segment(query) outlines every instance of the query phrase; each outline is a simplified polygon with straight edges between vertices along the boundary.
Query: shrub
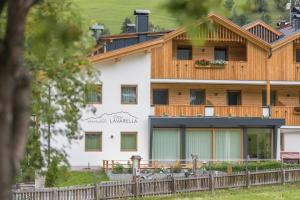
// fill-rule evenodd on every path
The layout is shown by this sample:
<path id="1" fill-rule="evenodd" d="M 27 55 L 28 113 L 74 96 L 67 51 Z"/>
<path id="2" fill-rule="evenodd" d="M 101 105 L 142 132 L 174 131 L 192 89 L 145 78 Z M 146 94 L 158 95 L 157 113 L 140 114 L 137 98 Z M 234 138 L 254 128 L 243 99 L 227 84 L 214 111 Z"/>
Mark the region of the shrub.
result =
<path id="1" fill-rule="evenodd" d="M 244 163 L 231 163 L 233 172 L 237 172 L 246 171 L 247 168 L 252 171 L 259 170 L 278 169 L 282 167 L 287 168 L 300 167 L 300 165 L 296 164 L 283 164 L 282 166 L 282 163 L 277 161 L 259 161 L 255 162 L 249 162 L 248 164 Z M 227 172 L 227 168 L 228 164 L 227 162 L 223 162 L 219 163 L 210 163 L 208 167 L 207 168 L 211 170 L 226 172 Z"/>
<path id="2" fill-rule="evenodd" d="M 176 163 L 173 168 L 173 173 L 180 173 L 182 168 L 181 167 L 180 163 Z"/>
<path id="3" fill-rule="evenodd" d="M 124 167 L 122 165 L 118 164 L 117 163 L 113 170 L 113 173 L 118 174 L 122 174 L 124 171 Z"/>

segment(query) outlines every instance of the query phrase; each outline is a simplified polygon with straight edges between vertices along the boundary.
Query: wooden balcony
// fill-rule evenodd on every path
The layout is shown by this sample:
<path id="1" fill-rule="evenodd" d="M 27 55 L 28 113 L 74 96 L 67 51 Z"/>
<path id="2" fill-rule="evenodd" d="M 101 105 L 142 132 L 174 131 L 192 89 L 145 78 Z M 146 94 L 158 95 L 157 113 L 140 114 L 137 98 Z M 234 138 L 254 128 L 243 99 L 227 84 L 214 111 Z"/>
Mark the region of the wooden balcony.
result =
<path id="1" fill-rule="evenodd" d="M 264 72 L 257 72 L 256 71 L 254 75 L 247 66 L 247 61 L 228 61 L 227 65 L 221 66 L 215 66 L 209 65 L 204 67 L 195 65 L 195 61 L 191 60 L 172 60 L 170 64 L 169 69 L 152 69 L 152 77 L 154 78 L 187 79 L 192 79 L 215 80 L 256 80 L 264 80 Z"/>
<path id="2" fill-rule="evenodd" d="M 205 116 L 205 106 L 201 106 L 179 105 L 155 105 L 155 116 L 171 116 L 169 117 L 180 116 L 203 117 Z M 263 117 L 262 107 L 258 106 L 214 106 L 214 116 L 219 117 Z M 289 106 L 291 107 L 285 106 L 272 106 L 270 112 L 271 118 L 282 118 L 286 120 L 285 125 L 292 126 L 300 126 L 300 112 L 296 112 L 295 107 Z"/>
<path id="3" fill-rule="evenodd" d="M 294 126 L 300 126 L 300 112 L 296 112 L 295 109 L 295 107 L 291 106 L 272 106 L 271 109 L 271 117 L 274 118 L 283 118 L 286 120 L 285 125 Z"/>

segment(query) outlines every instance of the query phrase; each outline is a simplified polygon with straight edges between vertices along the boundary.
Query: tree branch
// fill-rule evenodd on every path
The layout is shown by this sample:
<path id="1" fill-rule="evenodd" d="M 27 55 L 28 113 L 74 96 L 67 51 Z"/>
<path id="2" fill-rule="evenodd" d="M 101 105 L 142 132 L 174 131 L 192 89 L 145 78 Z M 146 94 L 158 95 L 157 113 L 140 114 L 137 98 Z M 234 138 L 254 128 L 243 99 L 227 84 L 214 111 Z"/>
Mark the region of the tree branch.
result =
<path id="1" fill-rule="evenodd" d="M 25 3 L 24 7 L 27 12 L 30 8 L 42 0 L 26 0 Z"/>

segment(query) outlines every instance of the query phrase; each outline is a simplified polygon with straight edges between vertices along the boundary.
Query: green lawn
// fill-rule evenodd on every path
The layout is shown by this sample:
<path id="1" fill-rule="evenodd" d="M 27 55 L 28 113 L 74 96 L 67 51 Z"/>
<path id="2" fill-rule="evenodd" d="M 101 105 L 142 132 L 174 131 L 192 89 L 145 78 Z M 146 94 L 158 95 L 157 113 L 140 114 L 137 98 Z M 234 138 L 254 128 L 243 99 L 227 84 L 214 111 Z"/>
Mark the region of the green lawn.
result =
<path id="1" fill-rule="evenodd" d="M 153 24 L 158 25 L 167 29 L 174 29 L 178 27 L 178 24 L 176 18 L 166 11 L 166 9 L 161 5 L 169 0 L 73 0 L 78 6 L 81 12 L 88 20 L 89 25 L 96 22 L 100 22 L 105 24 L 105 26 L 109 28 L 112 34 L 120 33 L 120 28 L 123 21 L 125 17 L 130 17 L 134 22 L 133 9 L 148 9 L 151 11 L 150 20 Z M 278 20 L 281 19 L 282 13 L 274 8 L 275 6 L 274 0 L 269 0 L 269 12 L 273 19 L 272 24 L 275 25 Z M 247 17 L 252 21 L 260 18 L 259 14 L 255 13 Z M 239 5 L 243 4 L 248 0 L 235 0 L 235 5 Z"/>
<path id="2" fill-rule="evenodd" d="M 105 173 L 102 171 L 69 171 L 71 172 L 67 172 L 66 175 L 62 176 L 60 176 L 58 181 L 57 182 L 56 186 L 58 187 L 73 186 L 80 185 L 84 185 L 98 183 L 102 181 L 107 181 L 109 180 Z"/>
<path id="3" fill-rule="evenodd" d="M 109 28 L 111 32 L 115 34 L 120 32 L 121 25 L 125 17 L 129 17 L 134 21 L 133 11 L 136 9 L 148 9 L 151 11 L 150 20 L 153 24 L 158 25 L 167 29 L 173 29 L 177 26 L 176 19 L 173 17 L 160 5 L 167 1 L 165 0 L 74 0 L 86 18 L 87 17 L 90 21 L 90 23 L 100 22 L 105 24 Z"/>
<path id="4" fill-rule="evenodd" d="M 211 192 L 200 192 L 194 193 L 184 194 L 173 196 L 151 197 L 144 199 L 147 200 L 157 199 L 160 200 L 186 199 L 209 200 L 300 200 L 300 184 L 291 184 L 293 185 L 277 186 L 269 186 L 253 187 L 249 189 L 240 189 L 220 190 L 216 190 L 213 195 Z"/>

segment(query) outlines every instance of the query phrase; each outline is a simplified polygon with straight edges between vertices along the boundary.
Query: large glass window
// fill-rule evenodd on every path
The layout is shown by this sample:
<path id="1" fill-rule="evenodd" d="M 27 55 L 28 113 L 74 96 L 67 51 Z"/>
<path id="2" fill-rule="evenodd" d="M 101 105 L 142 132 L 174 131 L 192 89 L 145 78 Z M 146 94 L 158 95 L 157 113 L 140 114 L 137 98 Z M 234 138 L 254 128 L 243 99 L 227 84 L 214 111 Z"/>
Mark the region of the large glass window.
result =
<path id="1" fill-rule="evenodd" d="M 156 105 L 167 105 L 168 103 L 168 89 L 154 89 L 153 92 L 153 104 Z"/>
<path id="2" fill-rule="evenodd" d="M 271 106 L 275 106 L 277 101 L 277 92 L 272 90 L 270 94 L 270 102 Z M 264 89 L 262 92 L 262 105 L 265 106 L 267 105 L 266 92 Z"/>
<path id="3" fill-rule="evenodd" d="M 193 105 L 204 105 L 205 103 L 205 91 L 203 90 L 199 90 L 191 89 L 190 92 L 190 104 Z"/>
<path id="4" fill-rule="evenodd" d="M 271 129 L 257 128 L 249 128 L 248 131 L 248 154 L 250 158 L 261 159 L 271 159 L 272 153 L 272 131 Z"/>
<path id="5" fill-rule="evenodd" d="M 93 132 L 86 132 L 85 135 L 85 151 L 102 151 L 102 135 L 101 133 Z"/>
<path id="6" fill-rule="evenodd" d="M 226 61 L 228 60 L 227 57 L 227 48 L 223 47 L 216 47 L 214 50 L 214 59 L 217 60 L 222 60 Z"/>
<path id="7" fill-rule="evenodd" d="M 216 159 L 219 160 L 237 160 L 242 158 L 242 149 L 241 145 L 242 141 L 241 130 L 239 129 L 216 129 Z"/>
<path id="8" fill-rule="evenodd" d="M 162 160 L 160 161 L 167 160 L 179 160 L 180 158 L 180 129 L 164 128 L 157 128 L 153 130 L 152 153 L 152 159 L 157 160 Z"/>
<path id="9" fill-rule="evenodd" d="M 180 60 L 192 60 L 192 46 L 178 46 L 177 49 L 177 59 Z"/>
<path id="10" fill-rule="evenodd" d="M 191 159 L 191 154 L 196 154 L 200 160 L 211 160 L 212 158 L 212 130 L 196 129 L 187 129 L 186 134 L 186 159 Z"/>
<path id="11" fill-rule="evenodd" d="M 121 133 L 121 151 L 137 151 L 137 133 L 135 132 L 125 132 Z"/>
<path id="12" fill-rule="evenodd" d="M 86 86 L 86 99 L 87 103 L 102 103 L 102 85 L 96 84 L 90 84 Z"/>
<path id="13" fill-rule="evenodd" d="M 227 97 L 228 105 L 241 105 L 241 92 L 239 91 L 228 91 L 227 93 Z"/>
<path id="14" fill-rule="evenodd" d="M 122 86 L 121 89 L 121 103 L 124 104 L 137 104 L 137 86 Z"/>

